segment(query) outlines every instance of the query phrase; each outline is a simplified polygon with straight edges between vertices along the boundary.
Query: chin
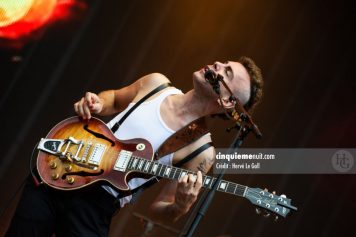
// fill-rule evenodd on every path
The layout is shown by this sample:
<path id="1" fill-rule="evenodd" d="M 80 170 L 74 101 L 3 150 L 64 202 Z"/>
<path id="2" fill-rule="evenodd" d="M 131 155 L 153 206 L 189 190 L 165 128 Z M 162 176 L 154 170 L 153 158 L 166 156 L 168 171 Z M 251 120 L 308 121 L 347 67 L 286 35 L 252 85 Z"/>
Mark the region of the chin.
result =
<path id="1" fill-rule="evenodd" d="M 207 83 L 205 79 L 204 74 L 202 71 L 203 70 L 198 70 L 200 71 L 195 71 L 193 74 L 193 81 L 194 81 L 201 83 L 205 83 L 203 84 Z"/>
<path id="2" fill-rule="evenodd" d="M 200 71 L 195 71 L 197 72 L 194 72 L 192 76 L 193 82 L 194 87 L 203 87 L 201 86 L 208 82 L 205 81 L 205 79 L 203 75 L 202 75 Z"/>
<path id="3" fill-rule="evenodd" d="M 215 94 L 212 89 L 210 84 L 206 81 L 203 73 L 201 72 L 203 71 L 197 71 L 193 73 L 193 85 L 195 90 L 202 95 L 209 97 L 211 97 L 215 95 Z"/>

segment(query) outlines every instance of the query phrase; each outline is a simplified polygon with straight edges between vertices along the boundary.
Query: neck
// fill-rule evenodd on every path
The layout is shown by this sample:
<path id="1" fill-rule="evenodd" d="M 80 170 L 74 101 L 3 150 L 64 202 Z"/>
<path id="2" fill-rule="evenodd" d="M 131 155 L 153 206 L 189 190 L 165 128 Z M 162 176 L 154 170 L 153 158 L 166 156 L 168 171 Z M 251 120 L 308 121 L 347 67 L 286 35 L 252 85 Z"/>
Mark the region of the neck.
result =
<path id="1" fill-rule="evenodd" d="M 197 92 L 193 89 L 182 95 L 179 95 L 172 97 L 171 104 L 172 108 L 174 108 L 176 115 L 186 121 L 187 123 L 194 120 L 217 112 L 219 108 L 217 102 L 211 99 L 212 98 L 207 98 L 196 93 Z"/>

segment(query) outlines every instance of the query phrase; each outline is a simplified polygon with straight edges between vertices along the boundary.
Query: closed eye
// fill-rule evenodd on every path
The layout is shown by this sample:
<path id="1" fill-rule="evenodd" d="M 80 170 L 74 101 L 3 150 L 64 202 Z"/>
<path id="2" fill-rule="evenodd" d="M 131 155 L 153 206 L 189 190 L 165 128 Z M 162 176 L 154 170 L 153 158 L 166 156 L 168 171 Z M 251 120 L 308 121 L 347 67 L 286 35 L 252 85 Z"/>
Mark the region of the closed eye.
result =
<path id="1" fill-rule="evenodd" d="M 229 75 L 229 69 L 230 67 L 229 66 L 224 68 L 226 69 L 224 70 L 227 77 L 231 79 L 231 77 Z M 223 61 L 223 64 L 228 65 L 229 61 L 225 61 L 224 63 Z"/>
<path id="2" fill-rule="evenodd" d="M 231 78 L 229 76 L 229 72 L 230 72 L 228 68 L 225 68 L 225 72 L 228 77 Z"/>
<path id="3" fill-rule="evenodd" d="M 228 78 L 230 78 L 232 80 L 234 76 L 233 73 L 231 66 L 226 66 L 225 68 L 225 72 Z M 228 63 L 227 61 L 226 65 Z"/>

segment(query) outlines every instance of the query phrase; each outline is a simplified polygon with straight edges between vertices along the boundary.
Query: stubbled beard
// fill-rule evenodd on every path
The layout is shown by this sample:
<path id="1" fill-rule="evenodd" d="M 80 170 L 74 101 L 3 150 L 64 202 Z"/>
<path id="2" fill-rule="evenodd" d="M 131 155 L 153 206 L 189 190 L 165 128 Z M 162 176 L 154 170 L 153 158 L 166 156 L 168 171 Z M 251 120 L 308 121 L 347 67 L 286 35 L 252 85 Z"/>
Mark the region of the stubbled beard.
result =
<path id="1" fill-rule="evenodd" d="M 213 90 L 212 86 L 208 83 L 206 82 L 204 78 L 199 78 L 199 76 L 194 76 L 193 81 L 194 88 L 200 95 L 204 95 L 207 99 L 213 99 L 217 97 L 216 93 Z"/>

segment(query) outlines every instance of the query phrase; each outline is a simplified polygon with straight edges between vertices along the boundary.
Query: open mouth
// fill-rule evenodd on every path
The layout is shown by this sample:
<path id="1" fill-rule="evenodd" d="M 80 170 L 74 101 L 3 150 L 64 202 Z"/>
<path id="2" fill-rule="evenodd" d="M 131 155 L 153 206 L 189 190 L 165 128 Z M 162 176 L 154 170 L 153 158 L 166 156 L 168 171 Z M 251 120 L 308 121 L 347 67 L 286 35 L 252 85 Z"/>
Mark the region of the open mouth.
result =
<path id="1" fill-rule="evenodd" d="M 201 71 L 205 79 L 206 80 L 207 80 L 206 75 L 207 71 L 208 71 L 211 69 L 207 66 L 206 66 L 202 68 Z"/>
<path id="2" fill-rule="evenodd" d="M 208 77 L 209 77 L 210 74 L 214 74 L 213 75 L 215 74 L 213 69 L 209 68 L 209 66 L 205 66 L 202 70 L 204 77 L 205 81 L 209 82 L 210 84 L 209 80 L 210 81 Z M 208 73 L 206 72 L 211 71 Z"/>

